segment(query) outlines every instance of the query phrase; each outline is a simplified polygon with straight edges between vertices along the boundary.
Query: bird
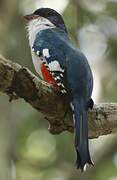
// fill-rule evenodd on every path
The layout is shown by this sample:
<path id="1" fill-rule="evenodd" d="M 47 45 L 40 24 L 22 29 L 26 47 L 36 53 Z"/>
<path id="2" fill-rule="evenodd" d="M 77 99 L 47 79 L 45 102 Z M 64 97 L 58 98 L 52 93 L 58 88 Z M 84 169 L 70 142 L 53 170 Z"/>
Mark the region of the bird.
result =
<path id="1" fill-rule="evenodd" d="M 63 19 L 62 15 L 53 9 L 44 7 L 42 8 L 36 9 L 33 13 L 25 15 L 24 17 L 27 21 L 27 28 L 29 41 L 29 45 L 31 50 L 32 60 L 36 71 L 41 78 L 52 86 L 55 91 L 60 93 L 63 96 L 67 96 L 69 100 L 69 106 L 73 115 L 74 131 L 74 143 L 76 155 L 76 167 L 82 171 L 86 170 L 87 165 L 94 165 L 90 155 L 88 137 L 88 110 L 93 108 L 94 103 L 91 97 L 93 88 L 93 77 L 92 72 L 87 59 L 83 53 L 73 44 L 69 36 L 68 31 Z"/>

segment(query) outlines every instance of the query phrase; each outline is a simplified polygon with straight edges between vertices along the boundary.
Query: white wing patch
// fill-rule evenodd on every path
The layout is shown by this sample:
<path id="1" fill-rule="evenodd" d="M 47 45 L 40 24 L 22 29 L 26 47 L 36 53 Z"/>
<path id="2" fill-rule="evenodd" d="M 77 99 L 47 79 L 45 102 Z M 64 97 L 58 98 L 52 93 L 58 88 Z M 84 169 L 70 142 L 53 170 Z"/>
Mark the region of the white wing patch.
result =
<path id="1" fill-rule="evenodd" d="M 50 71 L 57 71 L 64 72 L 64 69 L 61 68 L 59 63 L 56 59 L 55 61 L 50 62 L 48 65 Z"/>
<path id="2" fill-rule="evenodd" d="M 50 49 L 43 49 L 43 56 L 49 58 L 50 57 L 49 50 Z"/>

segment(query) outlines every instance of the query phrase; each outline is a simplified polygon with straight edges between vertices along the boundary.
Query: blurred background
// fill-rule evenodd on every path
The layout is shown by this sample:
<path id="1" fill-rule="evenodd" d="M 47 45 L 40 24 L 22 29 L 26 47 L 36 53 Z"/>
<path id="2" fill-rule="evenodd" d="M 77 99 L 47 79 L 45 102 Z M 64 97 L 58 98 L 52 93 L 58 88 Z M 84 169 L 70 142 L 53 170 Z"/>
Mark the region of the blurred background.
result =
<path id="1" fill-rule="evenodd" d="M 105 136 L 90 141 L 90 149 L 96 166 L 91 168 L 84 174 L 76 170 L 75 165 L 74 140 L 73 135 L 68 132 L 65 132 L 59 135 L 53 135 L 49 134 L 47 121 L 45 121 L 43 116 L 24 101 L 20 99 L 11 103 L 8 102 L 8 97 L 1 93 L 0 96 L 0 180 L 79 180 L 117 180 L 117 134 Z M 0 54 L 11 60 L 29 68 L 33 72 L 35 73 L 32 63 L 31 58 L 23 15 L 31 12 L 40 7 L 48 7 L 53 8 L 62 14 L 68 29 L 69 34 L 74 44 L 82 50 L 88 59 L 94 75 L 94 85 L 93 98 L 95 103 L 102 102 L 117 102 L 117 0 L 58 0 L 60 1 L 52 0 L 22 0 L 18 1 L 14 0 L 0 0 Z"/>

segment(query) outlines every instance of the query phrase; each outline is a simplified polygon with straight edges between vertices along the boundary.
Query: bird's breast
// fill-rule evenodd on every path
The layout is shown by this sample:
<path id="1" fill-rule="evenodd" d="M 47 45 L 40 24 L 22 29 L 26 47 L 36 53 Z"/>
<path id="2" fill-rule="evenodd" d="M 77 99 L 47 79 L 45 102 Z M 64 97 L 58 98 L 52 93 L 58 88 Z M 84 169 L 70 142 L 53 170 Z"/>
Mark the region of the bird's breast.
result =
<path id="1" fill-rule="evenodd" d="M 39 75 L 42 79 L 42 77 L 41 66 L 42 62 L 40 58 L 38 57 L 33 53 L 32 54 L 32 59 L 34 67 L 36 71 Z"/>

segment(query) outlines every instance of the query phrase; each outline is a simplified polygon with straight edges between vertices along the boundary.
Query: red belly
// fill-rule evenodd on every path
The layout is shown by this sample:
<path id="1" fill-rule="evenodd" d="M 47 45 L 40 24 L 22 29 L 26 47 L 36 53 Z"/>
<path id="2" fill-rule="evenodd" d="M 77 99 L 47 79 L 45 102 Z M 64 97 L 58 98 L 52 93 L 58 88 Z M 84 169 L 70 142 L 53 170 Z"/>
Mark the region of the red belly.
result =
<path id="1" fill-rule="evenodd" d="M 45 81 L 50 84 L 57 90 L 59 90 L 59 87 L 58 87 L 56 82 L 50 73 L 47 69 L 44 64 L 41 64 L 41 70 L 44 81 Z"/>

